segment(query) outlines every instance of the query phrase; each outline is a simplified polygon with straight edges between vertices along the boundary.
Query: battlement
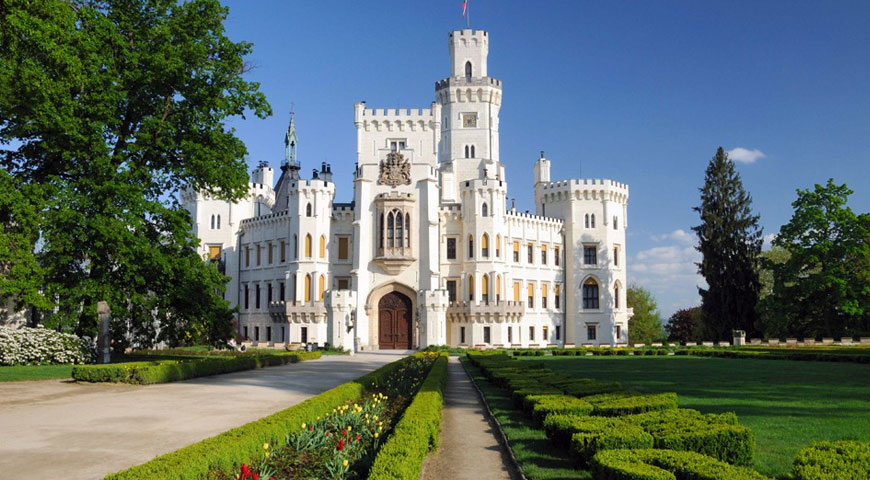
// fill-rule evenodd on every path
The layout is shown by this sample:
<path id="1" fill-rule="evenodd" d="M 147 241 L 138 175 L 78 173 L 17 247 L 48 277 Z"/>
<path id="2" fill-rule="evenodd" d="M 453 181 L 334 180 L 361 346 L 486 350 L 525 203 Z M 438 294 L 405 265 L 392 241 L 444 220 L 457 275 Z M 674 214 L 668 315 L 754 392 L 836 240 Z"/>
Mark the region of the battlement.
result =
<path id="1" fill-rule="evenodd" d="M 353 202 L 349 203 L 334 203 L 332 208 L 334 212 L 338 211 L 339 212 L 353 212 L 355 206 Z"/>
<path id="2" fill-rule="evenodd" d="M 573 199 L 578 200 L 600 200 L 604 197 L 610 200 L 627 203 L 630 188 L 627 184 L 608 179 L 570 179 L 538 185 L 536 192 L 544 201 L 549 202 Z"/>
<path id="3" fill-rule="evenodd" d="M 289 210 L 282 210 L 284 211 L 268 214 L 262 215 L 241 220 L 240 224 L 242 227 L 251 226 L 261 223 L 268 223 L 272 221 L 279 220 L 285 217 L 289 217 L 290 213 Z"/>
<path id="4" fill-rule="evenodd" d="M 513 217 L 513 219 L 522 220 L 535 221 L 556 226 L 561 226 L 565 223 L 563 220 L 556 218 L 537 215 L 528 213 L 509 210 L 506 214 L 507 217 Z M 511 218 L 507 219 L 511 221 Z"/>
<path id="5" fill-rule="evenodd" d="M 435 82 L 435 86 L 436 92 L 447 88 L 454 87 L 486 86 L 495 88 L 502 89 L 502 82 L 496 78 L 488 77 L 477 78 L 471 77 L 448 77 Z"/>
<path id="6" fill-rule="evenodd" d="M 376 122 L 419 122 L 440 121 L 440 112 L 438 107 L 430 108 L 391 108 L 385 109 L 381 108 L 377 109 L 367 108 L 365 102 L 360 102 L 355 104 L 355 122 L 359 123 L 367 121 Z"/>
<path id="7" fill-rule="evenodd" d="M 464 38 L 468 39 L 473 38 L 483 39 L 487 39 L 488 35 L 488 32 L 484 30 L 462 29 L 460 30 L 454 30 L 449 33 L 449 38 L 452 42 L 455 39 L 460 39 Z"/>

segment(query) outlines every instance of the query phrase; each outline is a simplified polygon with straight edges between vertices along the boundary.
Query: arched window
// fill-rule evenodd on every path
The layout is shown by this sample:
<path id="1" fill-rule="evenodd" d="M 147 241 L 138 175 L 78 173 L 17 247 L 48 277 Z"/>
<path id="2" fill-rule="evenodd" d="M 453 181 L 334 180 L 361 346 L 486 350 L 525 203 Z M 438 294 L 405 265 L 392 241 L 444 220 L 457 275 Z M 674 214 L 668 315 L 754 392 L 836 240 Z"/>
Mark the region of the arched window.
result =
<path id="1" fill-rule="evenodd" d="M 496 278 L 495 291 L 496 303 L 500 302 L 501 282 L 501 276 L 497 274 Z"/>
<path id="2" fill-rule="evenodd" d="M 473 301 L 474 299 L 474 292 L 475 288 L 474 283 L 474 277 L 473 275 L 469 275 L 468 279 L 468 283 L 469 301 Z"/>
<path id="3" fill-rule="evenodd" d="M 221 228 L 221 218 L 220 213 L 218 216 L 217 214 L 216 228 L 219 229 Z"/>
<path id="4" fill-rule="evenodd" d="M 619 217 L 615 216 L 613 218 L 613 228 L 614 230 L 618 230 L 618 218 Z"/>
<path id="5" fill-rule="evenodd" d="M 211 229 L 215 229 L 215 215 L 211 215 L 211 220 L 210 227 Z"/>
<path id="6" fill-rule="evenodd" d="M 614 287 L 614 308 L 619 310 L 620 306 L 620 289 L 618 284 L 617 283 Z"/>
<path id="7" fill-rule="evenodd" d="M 471 156 L 468 158 L 476 158 L 475 150 L 475 146 L 473 145 L 470 146 L 470 150 Z"/>
<path id="8" fill-rule="evenodd" d="M 586 281 L 582 287 L 583 307 L 585 309 L 599 309 L 599 288 L 597 282 L 591 278 Z"/>
<path id="9" fill-rule="evenodd" d="M 396 216 L 396 229 L 397 227 L 396 237 L 397 247 L 404 247 L 404 217 L 401 212 L 395 210 Z"/>
<path id="10" fill-rule="evenodd" d="M 410 247 L 410 228 L 411 224 L 410 219 L 410 214 L 406 212 L 405 219 L 405 247 Z"/>
<path id="11" fill-rule="evenodd" d="M 389 248 L 393 248 L 395 244 L 394 235 L 394 228 L 395 222 L 394 213 L 391 211 L 388 215 L 387 224 L 387 245 Z"/>
<path id="12" fill-rule="evenodd" d="M 470 155 L 470 147 L 471 146 L 467 145 L 463 148 L 465 149 L 465 158 L 471 158 Z"/>
<path id="13" fill-rule="evenodd" d="M 487 203 L 484 202 L 482 205 L 482 217 L 487 217 L 488 215 L 488 207 Z"/>
<path id="14" fill-rule="evenodd" d="M 485 259 L 489 257 L 489 239 L 488 234 L 484 233 L 482 237 L 481 245 L 482 249 L 482 255 Z"/>
<path id="15" fill-rule="evenodd" d="M 469 80 L 472 76 L 472 65 L 470 61 L 467 61 L 465 65 L 465 77 Z"/>
<path id="16" fill-rule="evenodd" d="M 473 236 L 469 234 L 468 239 L 468 257 L 470 258 L 474 258 L 474 245 Z"/>
<path id="17" fill-rule="evenodd" d="M 320 238 L 319 249 L 319 255 L 321 259 L 325 258 L 326 242 L 326 237 L 322 235 Z"/>
<path id="18" fill-rule="evenodd" d="M 497 258 L 500 258 L 500 251 L 501 239 L 500 234 L 497 234 L 495 247 L 496 255 Z"/>
<path id="19" fill-rule="evenodd" d="M 319 279 L 318 288 L 318 297 L 317 297 L 319 301 L 323 301 L 324 299 L 325 283 L 325 276 L 321 275 Z"/>
<path id="20" fill-rule="evenodd" d="M 308 203 L 306 206 L 306 217 L 312 217 L 312 207 L 311 203 Z"/>
<path id="21" fill-rule="evenodd" d="M 483 274 L 481 279 L 482 283 L 481 292 L 481 299 L 484 303 L 488 303 L 489 294 L 488 296 L 489 290 L 489 278 L 487 274 Z"/>
<path id="22" fill-rule="evenodd" d="M 304 249 L 306 258 L 311 258 L 312 256 L 312 239 L 310 234 L 307 234 L 305 238 L 305 242 Z"/>
<path id="23" fill-rule="evenodd" d="M 591 228 L 595 228 L 595 216 L 593 213 L 590 218 L 591 218 Z"/>
<path id="24" fill-rule="evenodd" d="M 311 301 L 311 276 L 308 274 L 305 275 L 304 286 L 304 301 L 307 303 Z"/>
<path id="25" fill-rule="evenodd" d="M 585 217 L 585 228 L 590 228 L 590 218 L 589 214 L 586 214 Z"/>

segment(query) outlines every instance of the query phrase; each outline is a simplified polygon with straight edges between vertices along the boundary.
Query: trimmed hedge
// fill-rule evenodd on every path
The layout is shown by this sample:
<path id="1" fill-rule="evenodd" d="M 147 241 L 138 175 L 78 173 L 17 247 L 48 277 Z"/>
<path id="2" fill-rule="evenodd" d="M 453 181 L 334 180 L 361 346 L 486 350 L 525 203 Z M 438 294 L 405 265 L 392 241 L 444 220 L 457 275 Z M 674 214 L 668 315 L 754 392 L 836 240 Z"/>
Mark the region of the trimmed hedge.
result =
<path id="1" fill-rule="evenodd" d="M 594 406 L 592 415 L 603 416 L 621 416 L 661 410 L 676 409 L 678 405 L 678 398 L 675 392 L 647 394 L 636 394 L 616 393 L 588 396 L 583 398 Z"/>
<path id="2" fill-rule="evenodd" d="M 447 371 L 448 353 L 443 353 L 435 362 L 417 394 L 396 425 L 391 437 L 380 449 L 370 470 L 368 478 L 376 480 L 419 480 L 423 462 L 431 448 L 438 448 L 443 402 L 443 393 L 447 379 Z"/>
<path id="3" fill-rule="evenodd" d="M 75 366 L 72 371 L 72 378 L 79 381 L 92 382 L 108 382 L 138 384 L 150 384 L 170 382 L 192 378 L 286 364 L 320 358 L 320 352 L 290 352 L 292 353 L 254 354 L 239 356 L 220 356 L 182 360 L 167 360 L 148 362 L 135 362 L 111 364 Z"/>
<path id="4" fill-rule="evenodd" d="M 595 417 L 583 417 L 574 415 L 552 414 L 546 417 L 544 421 L 544 428 L 547 435 L 555 445 L 565 448 L 569 447 L 571 451 L 575 455 L 579 465 L 584 466 L 597 451 L 606 449 L 633 448 L 652 448 L 654 439 L 640 427 L 628 424 L 617 418 Z"/>
<path id="5" fill-rule="evenodd" d="M 578 416 L 587 416 L 592 412 L 593 406 L 589 403 L 578 398 L 561 394 L 547 394 L 545 395 L 530 395 L 525 397 L 524 404 L 524 410 L 530 414 L 538 423 L 542 423 L 549 414 L 568 414 Z"/>
<path id="6" fill-rule="evenodd" d="M 264 443 L 275 444 L 285 440 L 287 434 L 299 429 L 299 425 L 319 416 L 325 416 L 337 407 L 364 394 L 366 388 L 375 383 L 403 364 L 410 356 L 391 363 L 353 381 L 345 383 L 289 408 L 234 429 L 163 455 L 143 464 L 106 476 L 104 480 L 199 480 L 206 477 L 212 469 L 229 473 L 241 464 L 262 455 Z"/>
<path id="7" fill-rule="evenodd" d="M 698 453 L 681 451 L 649 449 L 636 449 L 634 450 L 605 450 L 595 454 L 590 463 L 594 479 L 601 480 L 770 480 L 766 477 L 748 468 L 730 465 Z"/>
<path id="8" fill-rule="evenodd" d="M 835 442 L 821 442 L 800 451 L 795 459 L 792 476 L 796 480 L 865 480 L 870 478 L 870 443 L 854 441 L 839 441 Z"/>

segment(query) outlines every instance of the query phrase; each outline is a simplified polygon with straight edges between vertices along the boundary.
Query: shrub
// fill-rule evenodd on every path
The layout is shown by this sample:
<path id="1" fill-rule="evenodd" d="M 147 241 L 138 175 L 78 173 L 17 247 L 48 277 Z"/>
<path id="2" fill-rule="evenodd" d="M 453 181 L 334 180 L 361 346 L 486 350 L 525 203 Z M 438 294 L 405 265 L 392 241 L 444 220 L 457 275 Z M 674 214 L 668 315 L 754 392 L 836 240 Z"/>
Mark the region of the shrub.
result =
<path id="1" fill-rule="evenodd" d="M 214 470 L 228 472 L 233 471 L 242 463 L 262 455 L 263 443 L 276 444 L 286 439 L 287 434 L 298 430 L 301 424 L 317 417 L 325 416 L 335 408 L 364 394 L 365 389 L 381 380 L 411 357 L 407 357 L 382 367 L 375 371 L 322 393 L 292 407 L 156 458 L 150 461 L 123 471 L 106 476 L 104 480 L 186 480 L 206 478 L 209 472 Z"/>
<path id="2" fill-rule="evenodd" d="M 64 364 L 82 364 L 92 362 L 96 357 L 96 347 L 93 340 L 44 328 L 13 328 L 0 326 L 0 365 Z"/>
<path id="3" fill-rule="evenodd" d="M 854 441 L 838 441 L 836 442 L 821 442 L 800 451 L 795 460 L 793 468 L 792 477 L 796 480 L 862 480 L 870 478 L 870 443 Z"/>
<path id="4" fill-rule="evenodd" d="M 600 480 L 762 480 L 770 480 L 766 477 L 747 468 L 730 465 L 699 453 L 669 450 L 637 449 L 635 450 L 604 450 L 597 453 L 590 462 L 593 478 Z"/>
<path id="5" fill-rule="evenodd" d="M 593 408 L 591 404 L 575 397 L 567 396 L 563 394 L 550 394 L 546 395 L 531 395 L 526 397 L 524 404 L 526 410 L 538 423 L 542 423 L 545 417 L 550 414 L 566 414 L 580 416 L 586 416 L 590 414 Z"/>
<path id="6" fill-rule="evenodd" d="M 616 392 L 622 389 L 621 383 L 615 382 L 603 382 L 592 379 L 567 379 L 566 381 L 557 383 L 556 386 L 560 387 L 568 394 L 578 397 L 586 397 L 586 396 Z"/>
<path id="7" fill-rule="evenodd" d="M 285 364 L 319 358 L 321 352 L 290 352 L 292 353 L 252 354 L 240 356 L 220 356 L 193 358 L 189 360 L 167 360 L 148 362 L 133 362 L 112 364 L 77 366 L 73 368 L 72 377 L 78 381 L 95 382 L 119 382 L 135 384 L 148 384 L 163 383 L 199 377 Z"/>
<path id="8" fill-rule="evenodd" d="M 418 480 L 420 476 L 423 461 L 431 447 L 437 447 L 440 431 L 443 402 L 443 393 L 447 378 L 448 353 L 442 353 L 435 363 L 415 398 L 405 411 L 401 419 L 397 424 L 391 437 L 380 449 L 374 461 L 368 478 L 372 480 L 391 479 Z"/>
<path id="9" fill-rule="evenodd" d="M 653 438 L 639 427 L 628 424 L 617 418 L 588 417 L 560 414 L 549 414 L 544 421 L 544 428 L 547 435 L 556 446 L 569 447 L 580 465 L 585 465 L 598 449 L 619 448 L 650 448 L 653 444 Z"/>
<path id="10" fill-rule="evenodd" d="M 665 393 L 624 395 L 613 393 L 586 397 L 585 400 L 593 404 L 593 415 L 606 416 L 619 416 L 646 412 L 651 411 L 673 409 L 677 408 L 678 400 L 676 393 L 670 392 Z"/>

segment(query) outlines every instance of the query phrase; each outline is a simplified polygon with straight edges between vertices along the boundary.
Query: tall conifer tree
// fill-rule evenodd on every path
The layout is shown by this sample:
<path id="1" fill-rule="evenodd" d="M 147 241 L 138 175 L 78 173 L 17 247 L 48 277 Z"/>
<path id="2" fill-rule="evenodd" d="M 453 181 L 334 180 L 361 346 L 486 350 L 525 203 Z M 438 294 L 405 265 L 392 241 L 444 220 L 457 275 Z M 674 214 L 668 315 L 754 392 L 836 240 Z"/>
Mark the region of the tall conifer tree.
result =
<path id="1" fill-rule="evenodd" d="M 698 236 L 699 242 L 696 248 L 703 254 L 698 271 L 706 280 L 708 288 L 699 288 L 705 318 L 711 334 L 718 340 L 730 339 L 732 329 L 739 329 L 751 334 L 756 332 L 756 306 L 759 296 L 760 285 L 757 268 L 762 244 L 762 230 L 758 224 L 759 217 L 751 212 L 751 197 L 744 189 L 739 175 L 724 149 L 720 146 L 706 169 L 705 182 L 701 190 L 701 205 L 693 209 L 700 214 L 701 224 L 692 228 Z"/>

